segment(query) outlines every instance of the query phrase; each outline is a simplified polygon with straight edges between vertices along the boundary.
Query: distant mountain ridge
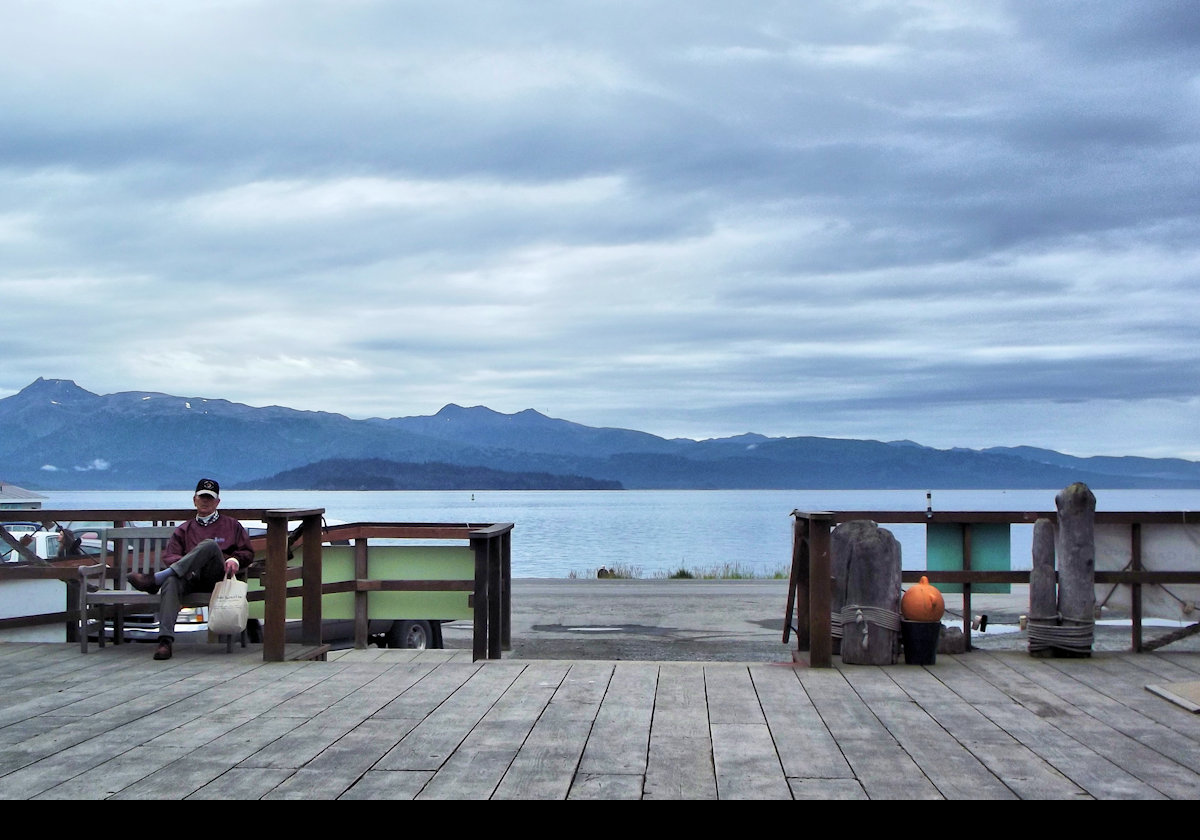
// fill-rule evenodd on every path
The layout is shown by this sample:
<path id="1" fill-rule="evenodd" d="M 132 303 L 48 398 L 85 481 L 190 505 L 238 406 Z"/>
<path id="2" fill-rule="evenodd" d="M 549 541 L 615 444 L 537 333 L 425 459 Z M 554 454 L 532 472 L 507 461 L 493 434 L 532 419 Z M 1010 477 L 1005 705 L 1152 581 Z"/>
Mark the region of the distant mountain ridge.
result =
<path id="1" fill-rule="evenodd" d="M 754 433 L 710 440 L 668 439 L 635 430 L 590 427 L 527 410 L 509 415 L 484 407 L 448 405 L 434 415 L 356 420 L 335 413 L 303 411 L 278 406 L 257 408 L 221 399 L 177 396 L 153 392 L 90 393 L 69 380 L 38 379 L 15 395 L 0 400 L 0 479 L 33 489 L 189 489 L 200 475 L 212 475 L 229 488 L 326 461 L 386 461 L 413 464 L 439 463 L 516 474 L 580 477 L 636 489 L 759 489 L 1056 488 L 1081 480 L 1096 488 L 1200 488 L 1200 463 L 1177 459 L 1075 457 L 1032 447 L 938 450 L 909 441 L 889 442 L 811 437 L 768 437 Z"/>
<path id="2" fill-rule="evenodd" d="M 269 490 L 444 490 L 624 490 L 620 482 L 542 473 L 515 473 L 480 467 L 433 462 L 420 464 L 395 462 L 381 459 L 329 459 L 282 472 L 267 478 L 238 483 L 229 489 Z"/>

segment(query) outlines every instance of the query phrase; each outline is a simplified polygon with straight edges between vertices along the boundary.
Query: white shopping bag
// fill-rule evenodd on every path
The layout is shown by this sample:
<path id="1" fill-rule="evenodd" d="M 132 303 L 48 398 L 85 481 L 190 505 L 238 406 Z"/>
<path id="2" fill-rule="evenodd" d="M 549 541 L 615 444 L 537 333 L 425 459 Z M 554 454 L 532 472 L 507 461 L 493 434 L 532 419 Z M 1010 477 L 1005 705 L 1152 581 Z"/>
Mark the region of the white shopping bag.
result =
<path id="1" fill-rule="evenodd" d="M 239 634 L 245 629 L 248 617 L 247 584 L 230 575 L 216 585 L 210 599 L 208 622 L 209 631 L 218 635 Z"/>

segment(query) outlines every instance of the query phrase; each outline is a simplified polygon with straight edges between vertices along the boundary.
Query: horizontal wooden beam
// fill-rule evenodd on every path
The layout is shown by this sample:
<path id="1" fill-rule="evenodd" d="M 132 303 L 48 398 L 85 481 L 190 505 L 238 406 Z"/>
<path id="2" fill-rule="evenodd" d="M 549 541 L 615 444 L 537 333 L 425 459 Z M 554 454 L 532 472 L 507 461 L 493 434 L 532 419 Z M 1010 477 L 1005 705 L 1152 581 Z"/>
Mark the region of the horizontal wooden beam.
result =
<path id="1" fill-rule="evenodd" d="M 902 581 L 906 583 L 918 583 L 922 577 L 928 577 L 930 583 L 1030 583 L 1030 571 L 969 570 L 923 570 L 919 571 L 907 570 L 902 572 Z"/>
<path id="2" fill-rule="evenodd" d="M 1057 522 L 1057 513 L 1053 511 L 891 511 L 869 510 L 809 511 L 794 510 L 792 515 L 803 520 L 818 516 L 829 517 L 836 523 L 858 520 L 869 520 L 878 523 L 939 523 L 962 524 L 985 523 L 1031 524 L 1041 517 Z M 1096 524 L 1200 524 L 1200 511 L 1096 511 L 1095 519 Z"/>
<path id="3" fill-rule="evenodd" d="M 76 620 L 78 616 L 78 610 L 0 619 L 0 631 L 53 624 L 64 624 L 68 621 Z"/>
<path id="4" fill-rule="evenodd" d="M 1001 571 L 997 570 L 904 570 L 901 575 L 904 583 L 917 583 L 923 575 L 932 583 L 1030 583 L 1030 570 Z M 1171 571 L 1095 570 L 1094 581 L 1098 584 L 1200 584 L 1200 571 Z"/>

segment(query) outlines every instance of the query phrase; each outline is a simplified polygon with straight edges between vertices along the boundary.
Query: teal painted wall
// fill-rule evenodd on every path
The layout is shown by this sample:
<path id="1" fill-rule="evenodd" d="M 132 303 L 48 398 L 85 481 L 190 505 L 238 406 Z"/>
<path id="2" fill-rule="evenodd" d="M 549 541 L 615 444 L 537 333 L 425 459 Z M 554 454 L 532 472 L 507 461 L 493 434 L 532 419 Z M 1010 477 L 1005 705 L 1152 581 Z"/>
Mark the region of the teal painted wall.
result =
<path id="1" fill-rule="evenodd" d="M 970 544 L 973 570 L 1006 571 L 1011 570 L 1011 534 L 1009 524 L 975 523 L 970 526 Z M 963 569 L 963 525 L 952 523 L 931 523 L 927 525 L 926 544 L 927 570 L 957 571 Z M 972 584 L 972 593 L 1010 593 L 1011 585 L 1006 583 Z M 937 588 L 944 593 L 962 593 L 962 585 L 936 583 Z"/>

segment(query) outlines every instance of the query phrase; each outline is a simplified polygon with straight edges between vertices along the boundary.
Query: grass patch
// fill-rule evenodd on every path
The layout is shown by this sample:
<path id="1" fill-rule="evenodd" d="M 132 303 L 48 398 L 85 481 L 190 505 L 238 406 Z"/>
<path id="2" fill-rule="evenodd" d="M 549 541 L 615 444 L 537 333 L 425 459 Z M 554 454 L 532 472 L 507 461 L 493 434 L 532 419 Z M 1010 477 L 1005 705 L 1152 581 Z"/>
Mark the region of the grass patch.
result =
<path id="1" fill-rule="evenodd" d="M 568 579 L 641 579 L 642 571 L 639 567 L 623 564 L 616 564 L 611 567 L 601 567 L 595 570 L 587 570 L 581 574 L 571 571 L 568 575 Z"/>
<path id="2" fill-rule="evenodd" d="M 737 563 L 726 563 L 718 566 L 701 569 L 690 569 L 683 567 L 671 572 L 659 572 L 656 577 L 671 579 L 734 580 L 788 579 L 790 573 L 786 568 L 765 572 L 756 571 Z"/>

